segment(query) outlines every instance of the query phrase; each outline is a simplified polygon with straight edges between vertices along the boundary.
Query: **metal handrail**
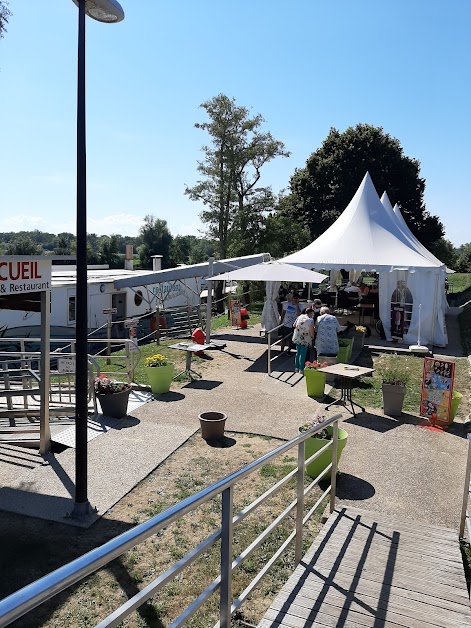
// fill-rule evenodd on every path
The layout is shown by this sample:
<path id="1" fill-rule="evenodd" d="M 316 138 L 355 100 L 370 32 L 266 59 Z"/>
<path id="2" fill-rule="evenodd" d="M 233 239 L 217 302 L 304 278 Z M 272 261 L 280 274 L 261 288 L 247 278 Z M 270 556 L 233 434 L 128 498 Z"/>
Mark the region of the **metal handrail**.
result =
<path id="1" fill-rule="evenodd" d="M 330 512 L 334 510 L 336 485 L 338 434 L 338 424 L 341 414 L 336 414 L 308 431 L 301 434 L 239 470 L 161 513 L 12 594 L 0 602 L 0 625 L 5 626 L 21 617 L 47 600 L 91 574 L 151 536 L 218 495 L 222 497 L 221 528 L 204 540 L 170 568 L 101 622 L 99 628 L 119 625 L 123 619 L 140 606 L 217 541 L 221 539 L 220 575 L 172 623 L 172 627 L 182 626 L 198 609 L 216 589 L 220 590 L 220 620 L 217 625 L 223 628 L 229 628 L 232 614 L 244 601 L 260 580 L 293 539 L 295 540 L 295 564 L 301 560 L 303 526 L 330 491 Z M 296 498 L 240 555 L 233 559 L 232 534 L 234 525 L 238 525 L 244 517 L 272 495 L 293 475 L 297 475 L 297 485 Z M 233 513 L 233 488 L 241 480 L 272 460 L 298 446 L 298 463 L 296 469 L 238 514 Z M 295 507 L 296 511 L 295 528 L 271 558 L 237 599 L 232 599 L 231 583 L 232 573 L 267 536 Z M 332 449 L 332 461 L 327 468 L 304 489 L 304 468 L 328 449 Z M 305 440 L 330 425 L 334 426 L 332 440 L 312 456 L 305 461 Z M 314 507 L 304 517 L 304 496 L 331 470 L 331 485 L 319 499 Z"/>
<path id="2" fill-rule="evenodd" d="M 267 347 L 268 345 L 267 354 L 267 372 L 270 377 L 271 375 L 271 362 L 280 356 L 271 357 L 271 349 L 276 346 L 280 344 L 285 340 L 291 336 L 291 333 L 283 337 L 272 343 L 271 340 L 271 334 L 279 329 L 284 326 L 282 323 L 272 329 L 268 330 L 261 330 L 260 335 L 267 337 Z"/>
<path id="3" fill-rule="evenodd" d="M 467 460 L 465 475 L 464 489 L 463 496 L 461 513 L 459 534 L 460 538 L 464 538 L 465 527 L 468 536 L 468 540 L 471 544 L 471 522 L 470 515 L 468 511 L 469 498 L 471 494 L 470 486 L 471 472 L 471 433 L 468 433 L 467 438 L 468 445 Z"/>
<path id="4" fill-rule="evenodd" d="M 119 355 L 113 354 L 113 360 L 122 360 L 125 362 L 127 383 L 132 383 L 135 369 L 139 363 L 141 356 L 141 351 L 138 345 L 129 339 L 110 339 L 98 338 L 89 341 L 95 344 L 101 344 L 105 346 L 113 345 L 122 345 L 125 351 L 124 355 Z M 0 339 L 0 348 L 3 343 L 19 343 L 20 351 L 0 351 L 0 361 L 3 356 L 19 356 L 24 355 L 35 356 L 40 356 L 39 352 L 26 350 L 27 343 L 40 343 L 42 339 L 30 337 L 9 337 Z M 59 338 L 54 338 L 54 342 L 68 343 L 66 347 L 56 349 L 50 353 L 51 358 L 61 356 L 75 355 L 75 340 Z M 113 376 L 122 376 L 124 372 L 106 371 L 105 374 Z M 101 350 L 94 354 L 88 354 L 93 357 L 97 356 L 102 357 L 109 357 L 101 355 Z"/>

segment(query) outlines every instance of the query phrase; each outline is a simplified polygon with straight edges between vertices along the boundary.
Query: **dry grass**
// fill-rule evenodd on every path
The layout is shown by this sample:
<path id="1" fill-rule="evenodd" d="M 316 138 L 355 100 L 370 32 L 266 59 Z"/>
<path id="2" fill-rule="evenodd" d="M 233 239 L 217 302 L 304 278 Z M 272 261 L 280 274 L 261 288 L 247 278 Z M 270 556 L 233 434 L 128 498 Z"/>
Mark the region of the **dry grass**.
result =
<path id="1" fill-rule="evenodd" d="M 29 544 L 26 557 L 19 542 L 16 548 L 16 565 L 24 564 L 23 573 L 16 573 L 17 585 L 12 590 L 50 570 L 50 551 L 56 547 L 55 563 L 61 563 L 57 556 L 57 549 L 62 548 L 63 563 L 116 535 L 117 527 L 122 531 L 157 514 L 208 485 L 251 462 L 280 444 L 279 440 L 243 434 L 229 434 L 236 443 L 228 448 L 210 447 L 198 434 L 192 438 L 88 530 L 81 532 L 59 524 L 35 521 L 43 531 L 36 529 L 36 546 L 33 553 Z M 157 535 L 150 538 L 83 582 L 23 619 L 17 625 L 56 628 L 92 626 L 164 571 L 198 543 L 220 526 L 220 499 L 215 499 L 179 520 Z M 205 554 L 122 624 L 128 627 L 150 626 L 157 628 L 167 626 L 219 574 L 219 544 Z M 295 497 L 295 484 L 293 480 L 234 529 L 234 556 L 238 555 Z M 262 581 L 250 600 L 243 605 L 241 616 L 249 623 L 256 624 L 262 617 L 271 600 L 292 571 L 295 562 L 291 546 Z M 234 512 L 239 511 L 294 467 L 296 463 L 295 450 L 292 455 L 283 456 L 248 477 L 237 486 L 234 492 Z M 233 591 L 237 596 L 267 561 L 294 527 L 294 519 L 288 518 L 259 549 L 252 554 L 234 574 Z M 188 622 L 188 626 L 209 628 L 218 620 L 218 593 Z M 319 528 L 320 515 L 305 527 L 305 550 L 311 544 Z M 320 492 L 317 488 L 306 501 L 306 510 L 318 497 Z"/>

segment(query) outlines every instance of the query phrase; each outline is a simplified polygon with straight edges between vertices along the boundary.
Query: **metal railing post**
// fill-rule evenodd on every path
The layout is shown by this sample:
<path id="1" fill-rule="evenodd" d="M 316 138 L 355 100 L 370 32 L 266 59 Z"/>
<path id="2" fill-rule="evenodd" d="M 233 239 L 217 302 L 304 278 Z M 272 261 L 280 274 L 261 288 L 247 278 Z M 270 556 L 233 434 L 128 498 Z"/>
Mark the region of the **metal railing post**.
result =
<path id="1" fill-rule="evenodd" d="M 337 468 L 337 462 L 338 440 L 338 420 L 333 423 L 332 450 L 332 457 L 331 480 L 330 509 L 331 514 L 335 509 L 336 482 Z"/>
<path id="2" fill-rule="evenodd" d="M 221 533 L 221 573 L 220 596 L 220 628 L 230 628 L 231 622 L 232 588 L 232 555 L 233 533 L 233 486 L 231 485 L 222 492 L 222 510 Z"/>
<path id="3" fill-rule="evenodd" d="M 468 503 L 470 490 L 471 466 L 471 434 L 468 434 L 467 439 L 468 445 L 467 460 L 464 486 L 463 499 L 461 513 L 459 536 L 463 539 L 464 534 L 466 519 L 468 515 L 467 511 L 468 507 Z M 469 540 L 471 543 L 471 537 Z"/>
<path id="4" fill-rule="evenodd" d="M 298 446 L 298 462 L 297 485 L 296 526 L 295 549 L 295 567 L 300 563 L 302 557 L 303 541 L 303 527 L 304 505 L 304 495 L 305 455 L 305 441 L 301 441 Z"/>
<path id="5" fill-rule="evenodd" d="M 268 349 L 267 353 L 268 357 L 268 370 L 267 368 L 268 375 L 271 375 L 271 331 L 268 331 Z"/>

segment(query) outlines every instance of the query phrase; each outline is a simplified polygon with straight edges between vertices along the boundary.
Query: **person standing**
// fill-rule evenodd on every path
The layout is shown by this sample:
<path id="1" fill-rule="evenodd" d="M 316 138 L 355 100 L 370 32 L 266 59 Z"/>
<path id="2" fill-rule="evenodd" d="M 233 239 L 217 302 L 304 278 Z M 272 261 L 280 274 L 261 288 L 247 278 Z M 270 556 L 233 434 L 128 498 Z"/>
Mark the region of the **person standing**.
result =
<path id="1" fill-rule="evenodd" d="M 281 350 L 283 351 L 286 343 L 288 346 L 287 353 L 289 354 L 293 345 L 292 340 L 294 322 L 301 313 L 301 309 L 299 303 L 299 297 L 298 293 L 294 292 L 291 297 L 289 294 L 287 297 L 287 302 L 283 303 L 283 309 L 281 322 L 283 326 L 279 329 L 282 337 L 281 344 Z"/>
<path id="2" fill-rule="evenodd" d="M 316 337 L 315 341 L 315 345 L 317 352 L 317 358 L 318 360 L 320 355 L 331 357 L 337 356 L 339 350 L 338 337 L 337 335 L 340 330 L 340 325 L 336 317 L 330 314 L 330 309 L 324 306 L 320 310 L 320 314 L 315 324 Z"/>
<path id="3" fill-rule="evenodd" d="M 303 372 L 306 360 L 307 349 L 311 346 L 314 336 L 314 325 L 313 320 L 314 310 L 312 307 L 308 307 L 303 313 L 298 316 L 294 323 L 293 342 L 296 346 L 295 367 L 295 372 Z"/>

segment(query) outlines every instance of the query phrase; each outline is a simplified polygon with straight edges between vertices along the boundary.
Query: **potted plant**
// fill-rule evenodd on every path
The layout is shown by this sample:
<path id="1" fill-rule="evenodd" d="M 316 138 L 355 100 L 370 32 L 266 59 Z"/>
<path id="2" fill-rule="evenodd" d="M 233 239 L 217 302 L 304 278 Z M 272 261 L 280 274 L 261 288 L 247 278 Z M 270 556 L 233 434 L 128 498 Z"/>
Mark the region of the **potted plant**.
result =
<path id="1" fill-rule="evenodd" d="M 409 372 L 401 365 L 399 356 L 395 355 L 388 365 L 377 369 L 382 380 L 383 410 L 385 415 L 396 417 L 401 415 L 404 399 L 406 392 L 406 386 L 410 378 Z"/>
<path id="2" fill-rule="evenodd" d="M 147 375 L 151 388 L 152 394 L 160 394 L 168 392 L 174 375 L 174 364 L 167 359 L 164 355 L 157 353 L 145 359 L 145 366 L 147 369 Z"/>
<path id="3" fill-rule="evenodd" d="M 333 431 L 333 426 L 330 425 L 305 440 L 305 460 L 306 460 L 320 450 L 332 439 Z M 306 472 L 311 478 L 315 479 L 325 470 L 332 460 L 332 449 L 329 448 L 317 458 L 306 466 Z M 347 443 L 348 434 L 343 428 L 338 428 L 337 464 L 340 461 L 341 454 Z M 326 418 L 319 414 L 313 421 L 308 421 L 299 427 L 299 432 L 304 432 L 322 423 Z"/>
<path id="4" fill-rule="evenodd" d="M 110 379 L 103 374 L 96 377 L 94 381 L 94 388 L 95 396 L 97 397 L 104 415 L 115 418 L 122 418 L 127 415 L 128 398 L 131 391 L 131 386 L 126 382 L 122 382 Z"/>
<path id="5" fill-rule="evenodd" d="M 343 338 L 339 340 L 339 349 L 337 357 L 337 361 L 340 363 L 349 363 L 351 355 L 353 346 L 353 338 Z"/>
<path id="6" fill-rule="evenodd" d="M 356 327 L 355 325 L 354 337 L 354 341 L 355 347 L 359 349 L 361 351 L 362 347 L 363 349 L 365 335 L 366 331 L 366 327 L 361 325 L 357 325 Z"/>
<path id="7" fill-rule="evenodd" d="M 327 366 L 327 362 L 312 361 L 314 362 L 305 362 L 304 374 L 308 396 L 313 397 L 320 397 L 324 395 L 324 392 L 326 380 L 326 374 L 318 371 L 318 369 Z"/>

